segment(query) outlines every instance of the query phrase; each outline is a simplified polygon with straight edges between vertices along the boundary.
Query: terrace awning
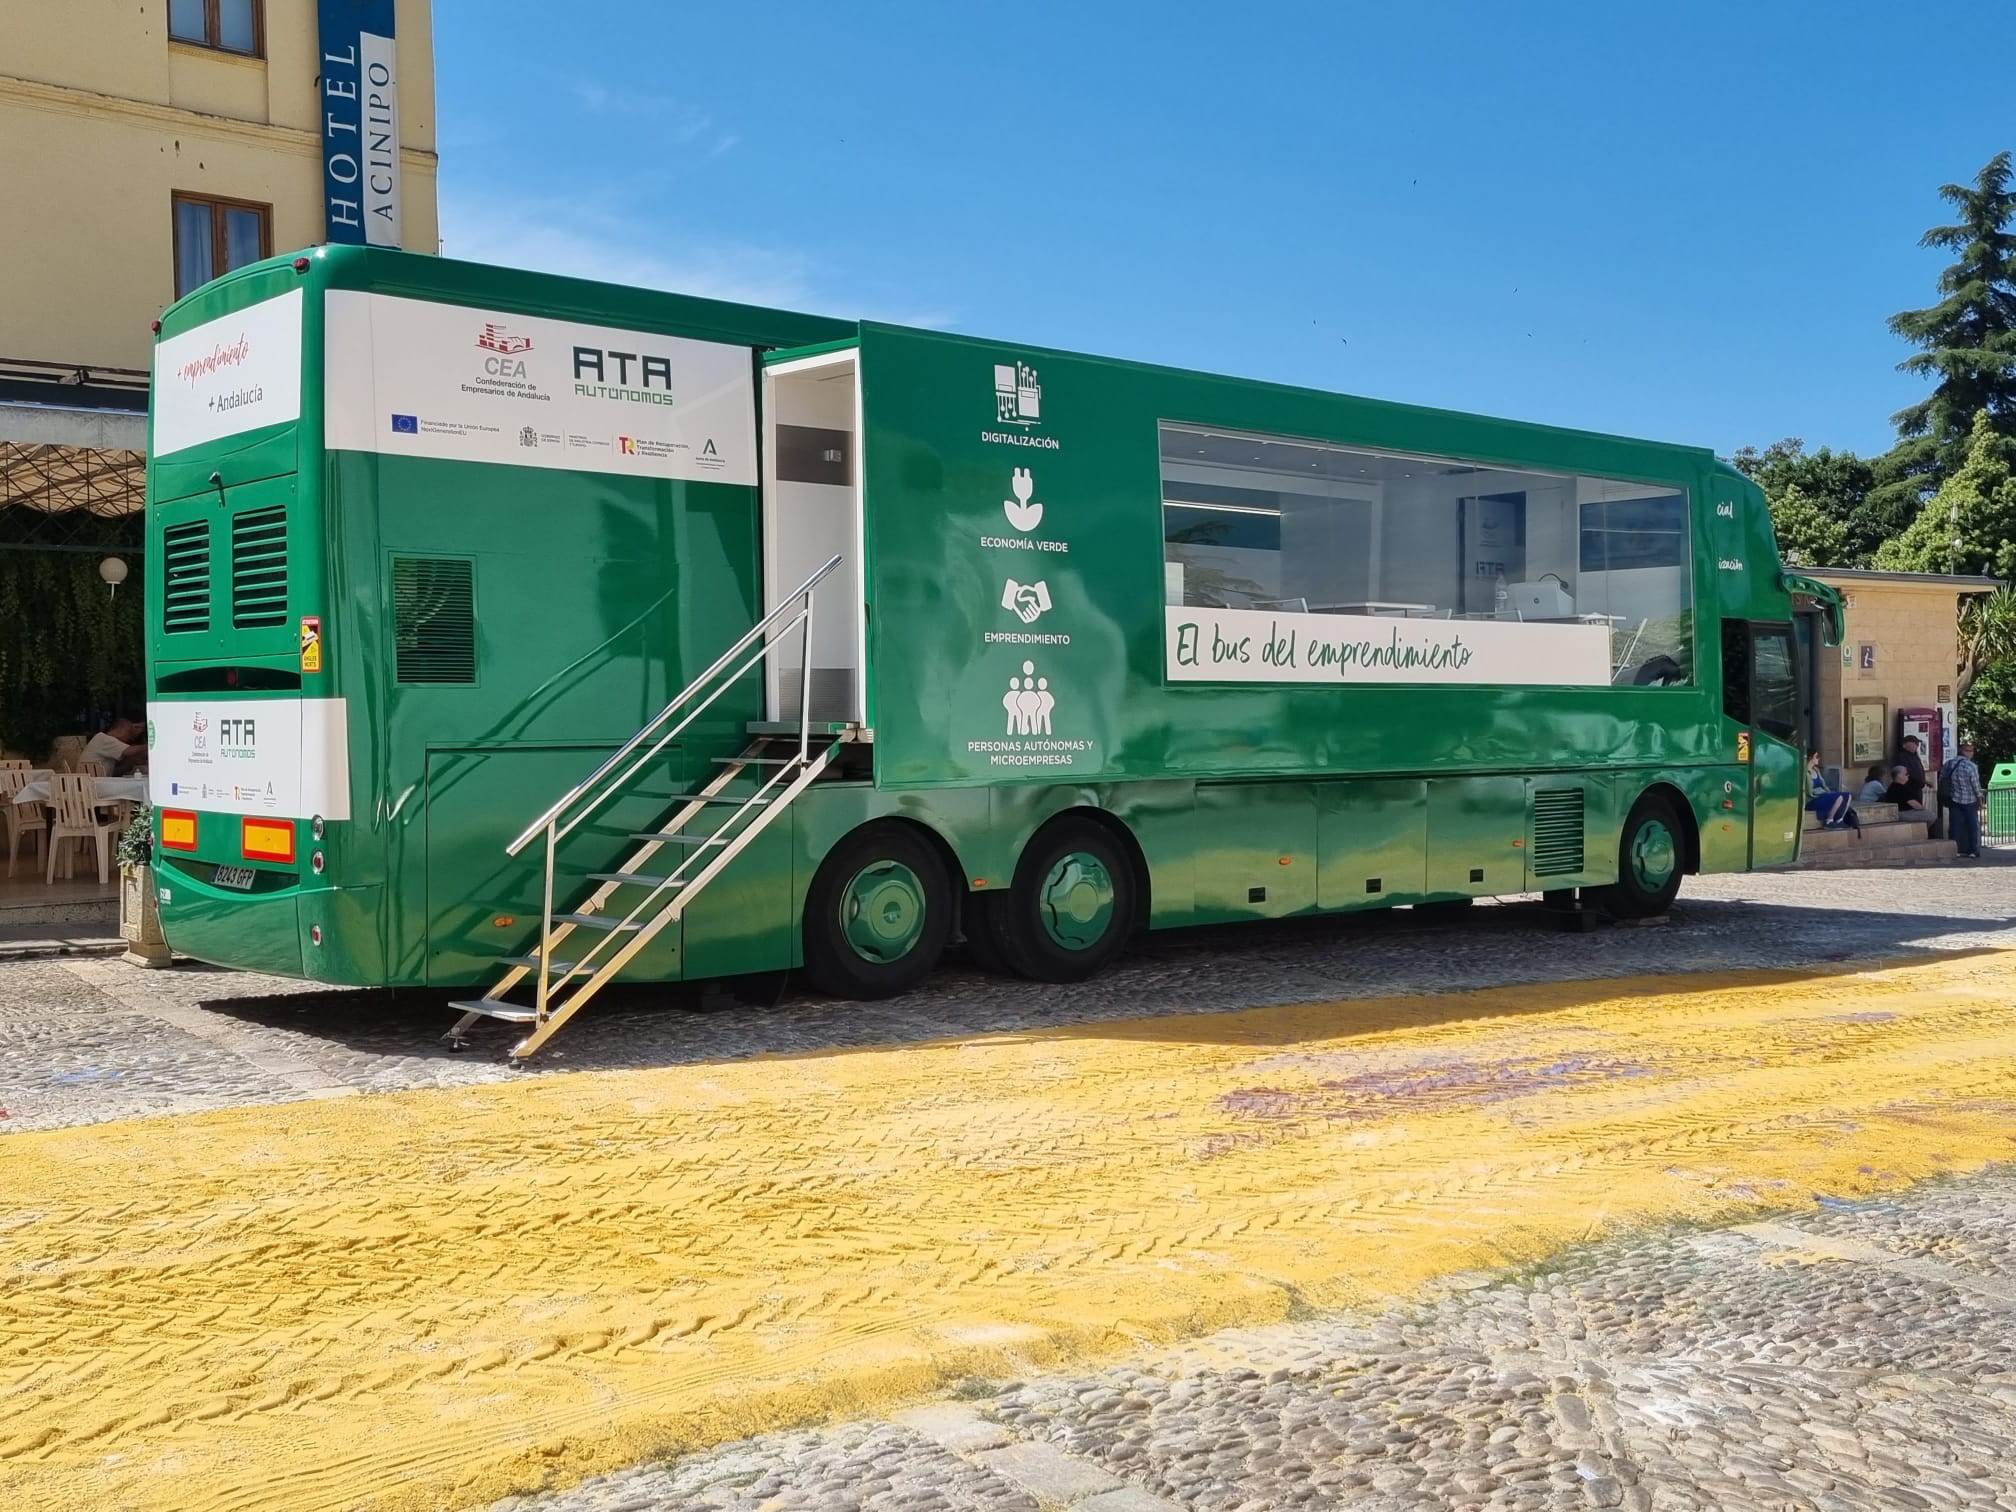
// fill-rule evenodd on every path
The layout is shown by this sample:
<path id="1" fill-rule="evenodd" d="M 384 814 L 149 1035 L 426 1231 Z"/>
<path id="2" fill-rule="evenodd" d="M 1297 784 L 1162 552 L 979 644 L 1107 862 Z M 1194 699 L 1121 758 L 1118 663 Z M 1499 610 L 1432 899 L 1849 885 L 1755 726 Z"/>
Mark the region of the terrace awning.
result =
<path id="1" fill-rule="evenodd" d="M 0 358 L 0 508 L 24 507 L 52 515 L 81 511 L 98 519 L 140 514 L 144 504 L 147 374 L 133 370 L 78 367 Z"/>

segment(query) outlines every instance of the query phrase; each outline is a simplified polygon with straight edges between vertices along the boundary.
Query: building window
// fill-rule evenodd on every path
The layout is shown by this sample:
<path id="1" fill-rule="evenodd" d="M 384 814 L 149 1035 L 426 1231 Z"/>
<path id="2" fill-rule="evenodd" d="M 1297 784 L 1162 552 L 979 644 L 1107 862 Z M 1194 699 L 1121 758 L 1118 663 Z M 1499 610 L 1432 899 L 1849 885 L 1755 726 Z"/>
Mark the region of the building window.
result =
<path id="1" fill-rule="evenodd" d="M 173 197 L 173 214 L 176 298 L 181 298 L 214 278 L 270 255 L 270 207 L 247 202 L 206 199 L 178 194 Z"/>
<path id="2" fill-rule="evenodd" d="M 176 41 L 248 56 L 263 56 L 263 30 L 260 0 L 169 0 L 169 35 Z"/>

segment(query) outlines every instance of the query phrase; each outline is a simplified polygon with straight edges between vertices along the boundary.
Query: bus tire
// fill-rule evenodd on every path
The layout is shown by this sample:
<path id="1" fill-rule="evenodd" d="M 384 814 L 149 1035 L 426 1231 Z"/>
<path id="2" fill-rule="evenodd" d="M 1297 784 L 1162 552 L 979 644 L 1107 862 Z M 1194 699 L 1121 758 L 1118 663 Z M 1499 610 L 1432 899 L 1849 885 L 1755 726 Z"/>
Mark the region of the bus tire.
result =
<path id="1" fill-rule="evenodd" d="M 905 824 L 883 821 L 867 825 L 847 836 L 823 860 L 808 892 L 802 921 L 804 976 L 817 991 L 832 997 L 861 1000 L 893 996 L 909 990 L 935 968 L 950 935 L 953 899 L 941 860 L 929 842 Z"/>
<path id="2" fill-rule="evenodd" d="M 1677 895 L 1685 868 L 1687 855 L 1683 830 L 1671 804 L 1664 796 L 1648 793 L 1638 798 L 1623 827 L 1619 844 L 1618 881 L 1611 885 L 1590 890 L 1584 895 L 1610 917 L 1631 919 L 1652 917 L 1665 913 Z"/>
<path id="3" fill-rule="evenodd" d="M 1111 963 L 1126 946 L 1137 913 L 1136 876 L 1129 857 L 1108 830 L 1093 821 L 1066 816 L 1044 827 L 1023 851 L 1009 892 L 987 898 L 980 925 L 990 933 L 986 949 L 1020 976 L 1043 982 L 1073 982 L 1089 978 Z"/>

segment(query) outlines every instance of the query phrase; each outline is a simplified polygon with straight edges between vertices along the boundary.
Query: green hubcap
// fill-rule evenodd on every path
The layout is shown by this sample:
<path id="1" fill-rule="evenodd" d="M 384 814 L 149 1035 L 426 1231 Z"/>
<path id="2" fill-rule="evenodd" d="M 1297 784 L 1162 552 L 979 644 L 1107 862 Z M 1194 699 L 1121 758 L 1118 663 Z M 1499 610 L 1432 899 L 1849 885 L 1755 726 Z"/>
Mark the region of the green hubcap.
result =
<path id="1" fill-rule="evenodd" d="M 1656 893 L 1663 888 L 1675 872 L 1678 862 L 1678 848 L 1673 835 L 1663 820 L 1653 819 L 1641 824 L 1633 835 L 1630 858 L 1635 880 L 1646 891 Z"/>
<path id="2" fill-rule="evenodd" d="M 843 933 L 851 948 L 865 960 L 884 963 L 899 960 L 915 947 L 923 932 L 926 913 L 925 891 L 917 875 L 908 867 L 890 860 L 871 864 L 856 874 L 844 889 L 840 903 L 840 920 Z"/>
<path id="3" fill-rule="evenodd" d="M 1089 948 L 1103 938 L 1110 926 L 1115 907 L 1115 895 L 1112 879 L 1105 865 L 1096 857 L 1083 852 L 1068 853 L 1050 869 L 1040 889 L 1041 917 L 1047 934 L 1060 946 L 1073 950 Z"/>

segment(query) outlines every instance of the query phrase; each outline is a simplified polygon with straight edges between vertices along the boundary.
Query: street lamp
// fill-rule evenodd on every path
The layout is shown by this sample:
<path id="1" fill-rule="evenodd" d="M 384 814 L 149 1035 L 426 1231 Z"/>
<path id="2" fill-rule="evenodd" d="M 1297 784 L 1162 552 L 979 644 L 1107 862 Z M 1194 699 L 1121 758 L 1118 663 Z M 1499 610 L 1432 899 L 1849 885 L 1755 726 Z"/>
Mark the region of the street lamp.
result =
<path id="1" fill-rule="evenodd" d="M 108 556 L 99 562 L 98 571 L 99 575 L 115 597 L 118 585 L 127 579 L 129 569 L 124 560 L 115 556 Z"/>

